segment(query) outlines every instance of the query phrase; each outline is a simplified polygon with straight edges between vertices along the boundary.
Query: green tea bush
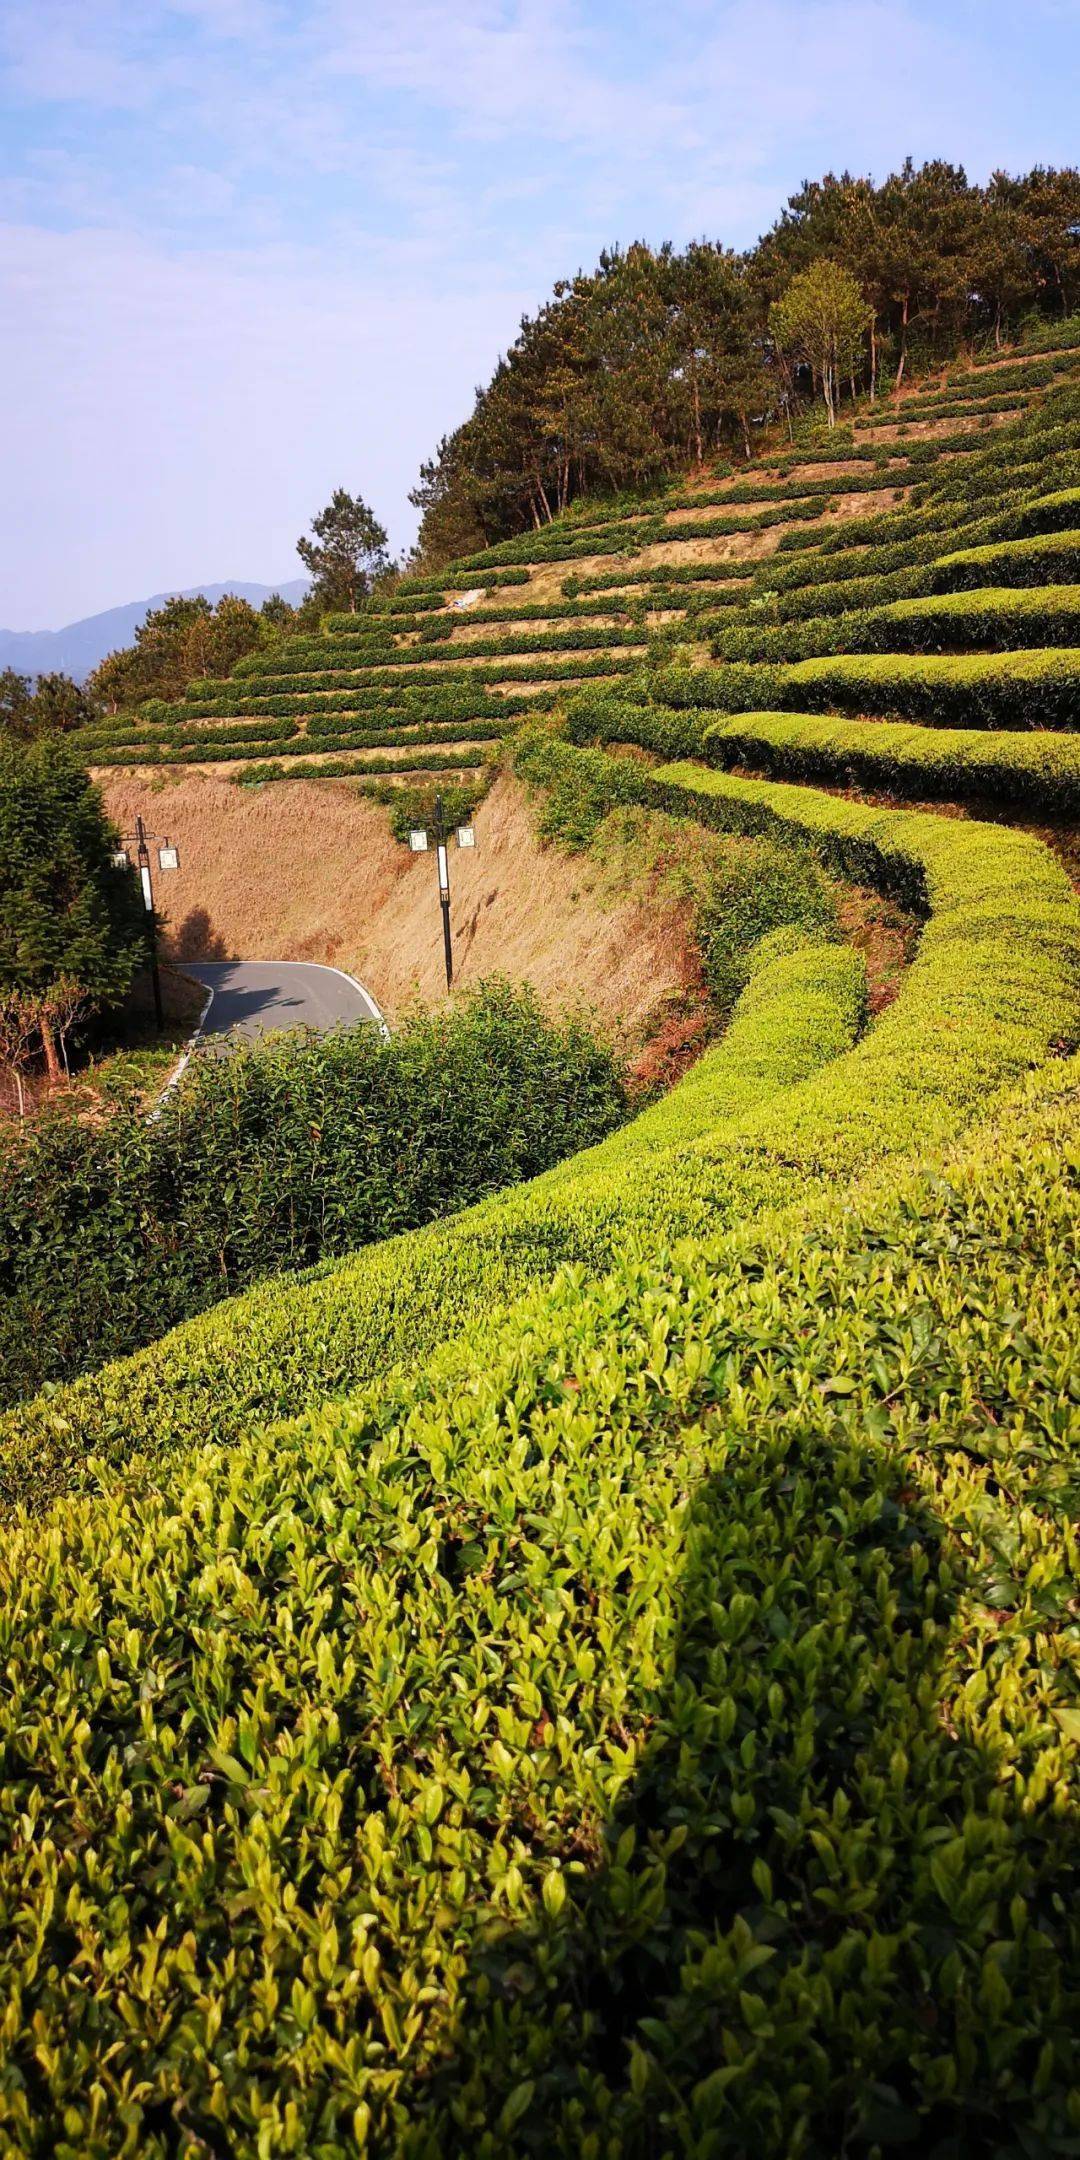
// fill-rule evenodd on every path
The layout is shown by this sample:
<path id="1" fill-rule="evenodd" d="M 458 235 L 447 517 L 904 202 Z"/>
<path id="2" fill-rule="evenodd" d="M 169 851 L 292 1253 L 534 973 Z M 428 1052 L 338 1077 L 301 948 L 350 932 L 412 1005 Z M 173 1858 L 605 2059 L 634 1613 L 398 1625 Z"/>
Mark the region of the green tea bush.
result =
<path id="1" fill-rule="evenodd" d="M 717 656 L 730 661 L 795 661 L 810 657 L 849 653 L 1006 651 L 1019 647 L 1080 645 L 1080 587 L 1043 585 L 1036 587 L 989 587 L 899 599 L 877 608 L 775 626 L 719 627 L 712 647 Z"/>
<path id="2" fill-rule="evenodd" d="M 950 552 L 939 557 L 927 570 L 928 591 L 948 592 L 986 584 L 996 584 L 1017 587 L 1080 581 L 1080 529 L 1033 533 L 1026 537 Z M 1074 507 L 1080 515 L 1080 491 L 1076 492 Z"/>
<path id="3" fill-rule="evenodd" d="M 856 573 L 842 579 L 787 588 L 766 596 L 769 612 L 784 621 L 882 604 L 895 599 L 993 585 L 1020 588 L 1080 581 L 1080 532 L 1073 531 L 998 542 L 927 556 L 925 563 L 875 576 Z"/>
<path id="4" fill-rule="evenodd" d="M 479 748 L 442 751 L 419 749 L 404 758 L 375 755 L 363 755 L 335 758 L 320 748 L 318 760 L 290 753 L 284 763 L 245 763 L 240 778 L 246 783 L 261 785 L 272 781 L 394 775 L 403 778 L 417 773 L 478 772 L 484 765 L 483 750 Z"/>
<path id="5" fill-rule="evenodd" d="M 1080 724 L 1080 650 L 1050 650 L 983 655 L 910 657 L 900 654 L 806 660 L 789 666 L 754 666 L 734 663 L 720 668 L 672 668 L 657 670 L 653 687 L 659 703 L 732 711 L 794 708 L 847 710 L 921 720 L 928 725 L 1071 729 Z"/>
<path id="6" fill-rule="evenodd" d="M 728 1028 L 670 1094 L 626 1124 L 625 1143 L 612 1153 L 615 1136 L 517 1191 L 490 1199 L 449 1223 L 436 1223 L 314 1269 L 297 1281 L 276 1277 L 184 1324 L 153 1346 L 0 1418 L 0 1501 L 38 1507 L 67 1484 L 84 1482 L 94 1457 L 126 1462 L 137 1447 L 163 1459 L 193 1441 L 233 1438 L 251 1418 L 285 1414 L 427 1353 L 442 1340 L 570 1263 L 609 1266 L 628 1238 L 668 1236 L 737 1219 L 783 1194 L 783 1182 L 752 1151 L 741 1159 L 733 1152 L 741 1125 L 771 1099 L 797 1086 L 853 1046 L 865 1014 L 865 969 L 859 956 L 842 946 L 807 941 L 796 931 L 777 931 L 748 959 L 747 982 Z"/>
<path id="7" fill-rule="evenodd" d="M 861 723 L 816 714 L 752 713 L 717 722 L 703 713 L 699 720 L 697 754 L 721 765 L 747 765 L 777 777 L 859 787 L 905 796 L 939 796 L 943 799 L 984 798 L 1010 808 L 1016 806 L 1072 817 L 1080 813 L 1080 739 L 1040 733 L 931 729 L 895 721 L 870 729 Z M 690 716 L 684 716 L 683 745 L 655 743 L 668 754 L 686 747 Z"/>
<path id="8" fill-rule="evenodd" d="M 751 711 L 719 721 L 707 708 L 675 710 L 598 691 L 576 692 L 568 707 L 569 739 L 582 744 L 633 744 L 666 758 L 699 757 L 723 767 L 747 765 L 773 777 L 862 788 L 915 797 L 978 798 L 1071 816 L 1080 811 L 1080 742 L 1074 736 L 985 730 L 933 729 L 893 721 L 870 728 L 864 722 L 810 713 Z"/>
<path id="9" fill-rule="evenodd" d="M 155 2160 L 180 2152 L 476 2154 L 745 2154 L 814 2160 L 906 2143 L 963 2154 L 1068 2152 L 1075 2130 L 1080 1892 L 1075 1835 L 1077 1694 L 1071 1656 L 1074 1529 L 1078 1074 L 1008 1106 L 961 1154 L 785 1216 L 754 1234 L 647 1252 L 592 1283 L 573 1272 L 384 1388 L 270 1434 L 249 1425 L 231 1450 L 199 1445 L 163 1479 L 113 1483 L 10 1530 L 0 1557 L 4 1650 L 0 1972 L 4 1989 L 0 2126 L 9 2152 L 94 2160 L 128 2149 Z"/>
<path id="10" fill-rule="evenodd" d="M 610 1053 L 576 1020 L 557 1025 L 544 1017 L 531 992 L 492 984 L 451 1015 L 413 1018 L 387 1042 L 372 1027 L 237 1048 L 225 1057 L 206 1050 L 154 1121 L 123 1105 L 98 1125 L 58 1112 L 6 1136 L 0 1159 L 0 1393 L 5 1401 L 150 1340 L 179 1319 L 264 1274 L 302 1267 L 447 1213 L 600 1137 L 626 1113 L 627 1097 Z"/>
<path id="11" fill-rule="evenodd" d="M 755 576 L 758 566 L 754 561 L 725 560 L 711 563 L 685 563 L 656 568 L 621 568 L 607 572 L 590 573 L 573 579 L 573 590 L 586 594 L 604 592 L 625 586 L 679 588 L 703 582 L 708 584 L 747 580 Z M 569 578 L 563 581 L 563 592 L 572 584 Z"/>

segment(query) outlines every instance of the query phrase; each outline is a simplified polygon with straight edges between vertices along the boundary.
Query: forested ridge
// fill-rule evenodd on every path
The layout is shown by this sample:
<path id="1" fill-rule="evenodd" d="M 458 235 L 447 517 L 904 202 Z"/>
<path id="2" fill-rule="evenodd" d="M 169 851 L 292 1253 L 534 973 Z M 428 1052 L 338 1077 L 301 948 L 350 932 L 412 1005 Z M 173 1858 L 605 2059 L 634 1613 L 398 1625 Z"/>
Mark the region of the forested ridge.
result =
<path id="1" fill-rule="evenodd" d="M 653 248 L 641 242 L 604 251 L 595 270 L 561 280 L 480 389 L 470 416 L 440 443 L 411 498 L 422 514 L 416 562 L 427 568 L 554 519 L 574 498 L 594 490 L 643 489 L 731 441 L 749 457 L 764 425 L 785 419 L 819 392 L 881 391 L 972 342 L 1000 342 L 1030 319 L 1065 317 L 1080 300 L 1080 172 L 1039 167 L 1018 178 L 998 171 L 986 185 L 971 184 L 962 168 L 937 159 L 917 167 L 910 161 L 880 184 L 845 173 L 805 182 L 757 244 L 742 254 L 710 239 Z"/>

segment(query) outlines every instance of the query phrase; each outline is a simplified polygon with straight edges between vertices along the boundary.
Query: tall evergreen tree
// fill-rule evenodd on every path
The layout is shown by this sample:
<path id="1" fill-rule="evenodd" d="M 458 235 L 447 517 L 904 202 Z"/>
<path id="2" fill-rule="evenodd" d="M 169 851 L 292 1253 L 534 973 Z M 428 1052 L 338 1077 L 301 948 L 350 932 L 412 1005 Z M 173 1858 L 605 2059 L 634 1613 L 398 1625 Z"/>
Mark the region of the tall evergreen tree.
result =
<path id="1" fill-rule="evenodd" d="M 64 1033 L 78 1014 L 120 1001 L 129 987 L 143 952 L 143 908 L 132 873 L 116 863 L 117 835 L 106 816 L 100 795 L 68 744 L 52 735 L 26 745 L 0 739 L 0 995 L 31 1006 L 51 1078 L 59 1075 Z"/>
<path id="2" fill-rule="evenodd" d="M 340 488 L 336 489 L 329 504 L 312 520 L 311 538 L 303 537 L 297 542 L 297 553 L 312 577 L 314 596 L 321 610 L 354 611 L 371 589 L 374 579 L 388 570 L 387 533 L 363 499 Z"/>
<path id="3" fill-rule="evenodd" d="M 861 349 L 868 311 L 858 285 L 849 271 L 827 259 L 820 259 L 803 271 L 770 310 L 770 326 L 779 349 L 810 369 L 815 386 L 822 390 L 830 427 L 835 425 L 837 404 L 844 378 L 853 374 Z"/>

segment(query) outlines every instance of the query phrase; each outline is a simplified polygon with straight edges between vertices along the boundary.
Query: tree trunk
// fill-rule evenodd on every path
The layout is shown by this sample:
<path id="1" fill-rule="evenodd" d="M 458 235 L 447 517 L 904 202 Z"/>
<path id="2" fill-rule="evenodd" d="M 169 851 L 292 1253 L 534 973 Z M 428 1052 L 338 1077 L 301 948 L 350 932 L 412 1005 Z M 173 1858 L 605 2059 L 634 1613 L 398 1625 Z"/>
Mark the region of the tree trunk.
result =
<path id="1" fill-rule="evenodd" d="M 872 312 L 870 318 L 870 389 L 869 394 L 871 406 L 876 402 L 877 357 L 876 328 L 876 313 Z"/>
<path id="2" fill-rule="evenodd" d="M 703 461 L 703 452 L 701 428 L 700 396 L 697 366 L 694 362 L 692 368 L 694 432 L 697 465 L 701 465 Z"/>
<path id="3" fill-rule="evenodd" d="M 909 316 L 909 296 L 906 292 L 903 297 L 902 308 L 902 330 L 900 358 L 895 385 L 895 395 L 899 396 L 902 381 L 906 362 L 906 339 Z"/>
<path id="4" fill-rule="evenodd" d="M 40 1023 L 40 1029 L 48 1076 L 50 1083 L 58 1083 L 62 1077 L 56 1042 L 55 1032 L 51 1018 L 43 1018 Z"/>

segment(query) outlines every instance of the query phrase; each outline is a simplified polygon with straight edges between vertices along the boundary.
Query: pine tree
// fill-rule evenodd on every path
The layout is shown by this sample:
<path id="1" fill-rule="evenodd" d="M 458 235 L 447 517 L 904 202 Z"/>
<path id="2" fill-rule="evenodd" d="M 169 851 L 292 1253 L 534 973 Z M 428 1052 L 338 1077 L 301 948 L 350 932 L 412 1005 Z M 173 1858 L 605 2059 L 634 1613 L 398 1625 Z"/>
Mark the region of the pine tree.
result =
<path id="1" fill-rule="evenodd" d="M 810 368 L 815 383 L 821 386 L 830 427 L 834 426 L 840 389 L 845 378 L 854 375 L 868 321 L 869 310 L 853 275 L 836 263 L 823 258 L 798 276 L 770 310 L 770 326 L 780 351 Z"/>
<path id="2" fill-rule="evenodd" d="M 64 1036 L 77 1014 L 121 1001 L 142 958 L 143 910 L 131 871 L 116 864 L 117 836 L 106 816 L 100 795 L 68 744 L 53 735 L 26 745 L 0 739 L 0 996 L 31 1001 L 50 1077 L 58 1077 Z"/>
<path id="3" fill-rule="evenodd" d="M 302 537 L 297 543 L 297 553 L 312 577 L 315 596 L 322 610 L 353 611 L 370 590 L 375 579 L 390 569 L 386 531 L 360 496 L 352 497 L 341 487 L 334 492 L 330 502 L 312 521 L 312 538 Z"/>

